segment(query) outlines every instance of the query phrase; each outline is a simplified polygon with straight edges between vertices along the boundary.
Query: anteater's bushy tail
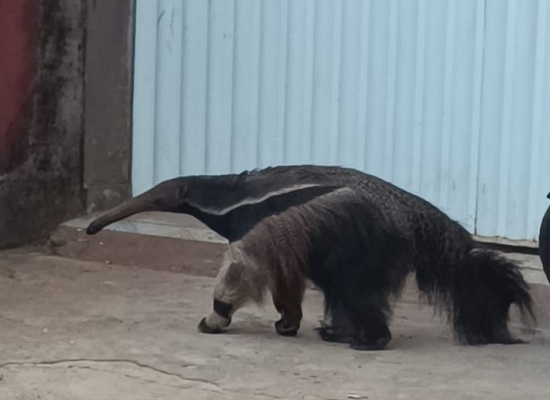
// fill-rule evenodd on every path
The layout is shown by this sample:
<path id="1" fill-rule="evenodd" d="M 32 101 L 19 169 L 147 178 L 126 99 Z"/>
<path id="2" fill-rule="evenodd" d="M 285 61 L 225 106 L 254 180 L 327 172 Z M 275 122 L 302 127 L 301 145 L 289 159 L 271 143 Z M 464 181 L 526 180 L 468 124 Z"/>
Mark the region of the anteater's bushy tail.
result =
<path id="1" fill-rule="evenodd" d="M 508 329 L 509 311 L 511 304 L 517 305 L 523 317 L 530 317 L 531 321 L 535 321 L 529 289 L 517 265 L 498 253 L 487 249 L 472 249 L 467 254 L 462 265 L 455 272 L 450 295 L 452 317 L 455 331 L 461 341 L 470 344 L 502 343 L 506 344 L 519 343 L 523 341 L 513 338 Z"/>

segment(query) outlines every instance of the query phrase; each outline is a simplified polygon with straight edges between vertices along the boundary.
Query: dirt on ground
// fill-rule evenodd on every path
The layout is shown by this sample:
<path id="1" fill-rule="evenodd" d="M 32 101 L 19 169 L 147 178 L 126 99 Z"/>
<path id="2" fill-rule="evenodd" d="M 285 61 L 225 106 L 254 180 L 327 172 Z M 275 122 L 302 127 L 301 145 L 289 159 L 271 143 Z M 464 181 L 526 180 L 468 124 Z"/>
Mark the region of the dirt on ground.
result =
<path id="1" fill-rule="evenodd" d="M 72 259 L 37 252 L 19 251 L 0 252 L 0 400 L 49 400 L 284 399 L 550 399 L 548 376 L 550 369 L 550 327 L 548 287 L 536 286 L 538 328 L 531 333 L 515 331 L 529 339 L 529 344 L 513 345 L 462 346 L 454 341 L 449 326 L 426 305 L 420 305 L 414 285 L 409 285 L 396 307 L 391 326 L 393 340 L 385 351 L 356 351 L 343 344 L 321 342 L 314 329 L 322 315 L 322 295 L 317 291 L 308 289 L 304 304 L 304 321 L 298 336 L 292 338 L 277 336 L 272 325 L 278 316 L 269 301 L 263 309 L 251 305 L 237 313 L 228 332 L 216 335 L 201 334 L 196 328 L 200 319 L 211 311 L 213 278 L 168 271 Z"/>

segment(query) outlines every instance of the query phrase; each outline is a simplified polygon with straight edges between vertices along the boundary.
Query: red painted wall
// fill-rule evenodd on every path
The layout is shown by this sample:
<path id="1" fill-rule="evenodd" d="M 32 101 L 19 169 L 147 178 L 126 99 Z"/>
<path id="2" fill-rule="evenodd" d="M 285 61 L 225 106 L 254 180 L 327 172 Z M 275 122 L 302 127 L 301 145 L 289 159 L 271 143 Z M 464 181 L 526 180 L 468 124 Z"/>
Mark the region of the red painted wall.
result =
<path id="1" fill-rule="evenodd" d="M 0 174 L 11 170 L 23 161 L 26 139 L 25 118 L 32 101 L 32 89 L 36 71 L 36 65 L 38 10 L 39 2 L 35 0 L 0 0 Z"/>

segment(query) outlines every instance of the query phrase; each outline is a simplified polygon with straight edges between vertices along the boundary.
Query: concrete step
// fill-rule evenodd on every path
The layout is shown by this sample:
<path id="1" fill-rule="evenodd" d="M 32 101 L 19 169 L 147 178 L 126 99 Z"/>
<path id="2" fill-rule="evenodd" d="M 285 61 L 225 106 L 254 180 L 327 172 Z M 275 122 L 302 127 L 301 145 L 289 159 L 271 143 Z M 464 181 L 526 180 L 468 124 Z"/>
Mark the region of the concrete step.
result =
<path id="1" fill-rule="evenodd" d="M 215 276 L 217 272 L 227 245 L 227 241 L 190 216 L 171 213 L 148 212 L 138 214 L 113 224 L 95 235 L 87 235 L 84 230 L 96 215 L 73 219 L 61 224 L 50 236 L 49 245 L 54 254 L 89 261 L 97 261 L 128 266 L 137 266 L 160 270 L 166 270 L 204 276 Z"/>
<path id="2" fill-rule="evenodd" d="M 544 272 L 540 258 L 538 255 L 519 253 L 505 253 L 506 257 L 516 262 L 520 265 L 522 273 L 528 282 L 534 284 L 539 284 L 545 286 L 549 286 L 548 278 L 546 276 Z"/>
<path id="3" fill-rule="evenodd" d="M 196 219 L 188 215 L 163 212 L 144 212 L 107 226 L 104 230 L 93 236 L 86 235 L 85 230 L 91 220 L 95 218 L 96 214 L 74 219 L 61 224 L 50 238 L 50 246 L 56 254 L 83 260 L 96 261 L 131 266 L 138 266 L 162 270 L 168 270 L 206 276 L 213 276 L 217 273 L 221 259 L 227 245 L 227 240 L 218 235 Z M 538 255 L 509 252 L 506 256 L 519 263 L 526 280 L 531 284 L 549 285 Z"/>

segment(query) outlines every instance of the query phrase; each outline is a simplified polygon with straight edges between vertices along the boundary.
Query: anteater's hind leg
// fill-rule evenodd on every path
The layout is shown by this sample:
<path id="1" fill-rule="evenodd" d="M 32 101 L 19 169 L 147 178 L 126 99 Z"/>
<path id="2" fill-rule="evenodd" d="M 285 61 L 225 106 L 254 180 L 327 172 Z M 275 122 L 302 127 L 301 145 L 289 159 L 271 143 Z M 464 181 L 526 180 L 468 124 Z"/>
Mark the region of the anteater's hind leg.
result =
<path id="1" fill-rule="evenodd" d="M 338 318 L 337 330 L 326 331 L 320 336 L 326 340 L 350 343 L 350 347 L 357 350 L 383 350 L 391 339 L 391 333 L 388 327 L 388 316 L 390 309 L 388 299 L 389 293 L 381 279 L 374 279 L 366 282 L 352 282 L 348 281 L 339 287 L 346 290 L 340 290 L 337 294 L 337 298 L 331 299 L 334 305 L 329 308 L 339 311 L 335 314 Z M 334 333 L 331 338 L 330 333 Z"/>
<path id="2" fill-rule="evenodd" d="M 295 336 L 299 330 L 302 317 L 302 311 L 301 302 L 302 304 L 305 288 L 305 283 L 303 279 L 296 282 L 292 282 L 292 285 L 276 284 L 273 290 L 272 295 L 274 306 L 281 315 L 281 317 L 275 324 L 276 331 L 279 335 L 286 336 Z"/>
<path id="3" fill-rule="evenodd" d="M 368 291 L 354 296 L 346 296 L 342 301 L 342 305 L 333 307 L 332 322 L 319 328 L 319 334 L 321 338 L 326 341 L 340 343 L 349 343 L 351 348 L 358 350 L 383 350 L 391 339 L 391 333 L 388 327 L 387 316 L 386 310 L 388 306 L 384 297 L 374 292 Z"/>
<path id="4" fill-rule="evenodd" d="M 329 309 L 326 307 L 324 320 L 321 323 L 320 327 L 316 328 L 322 340 L 330 342 L 341 343 L 352 343 L 356 334 L 356 330 L 353 326 L 346 312 L 341 305 Z"/>
<path id="5" fill-rule="evenodd" d="M 388 325 L 388 317 L 390 309 L 388 299 L 393 287 L 398 288 L 397 282 L 392 282 L 391 277 L 386 272 L 371 268 L 370 272 L 364 265 L 354 266 L 350 262 L 348 269 L 352 269 L 352 272 L 365 270 L 369 273 L 345 274 L 345 270 L 339 269 L 343 273 L 319 276 L 318 286 L 322 288 L 325 296 L 325 318 L 330 317 L 331 321 L 325 321 L 319 329 L 319 335 L 324 341 L 343 343 L 349 343 L 352 348 L 359 350 L 379 350 L 384 348 L 392 338 Z"/>
<path id="6" fill-rule="evenodd" d="M 389 307 L 387 300 L 382 294 L 372 293 L 366 293 L 348 305 L 347 309 L 353 324 L 357 327 L 357 334 L 349 347 L 358 350 L 380 350 L 384 349 L 391 339 L 392 336 L 388 326 L 387 310 Z"/>

